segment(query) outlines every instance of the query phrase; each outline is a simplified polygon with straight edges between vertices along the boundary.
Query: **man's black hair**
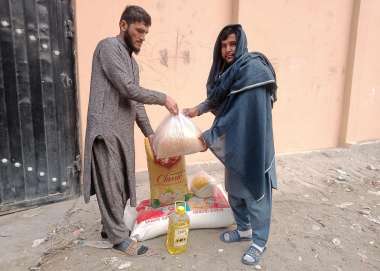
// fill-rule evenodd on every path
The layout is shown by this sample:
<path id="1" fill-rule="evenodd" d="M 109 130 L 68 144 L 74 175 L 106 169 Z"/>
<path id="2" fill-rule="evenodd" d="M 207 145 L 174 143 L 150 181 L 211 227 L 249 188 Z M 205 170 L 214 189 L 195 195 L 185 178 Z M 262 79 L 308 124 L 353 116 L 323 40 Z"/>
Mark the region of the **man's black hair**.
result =
<path id="1" fill-rule="evenodd" d="M 124 20 L 129 24 L 131 24 L 137 22 L 142 22 L 147 26 L 151 26 L 151 18 L 149 14 L 142 8 L 138 6 L 132 5 L 130 5 L 126 7 L 121 16 L 120 21 L 123 20 Z"/>

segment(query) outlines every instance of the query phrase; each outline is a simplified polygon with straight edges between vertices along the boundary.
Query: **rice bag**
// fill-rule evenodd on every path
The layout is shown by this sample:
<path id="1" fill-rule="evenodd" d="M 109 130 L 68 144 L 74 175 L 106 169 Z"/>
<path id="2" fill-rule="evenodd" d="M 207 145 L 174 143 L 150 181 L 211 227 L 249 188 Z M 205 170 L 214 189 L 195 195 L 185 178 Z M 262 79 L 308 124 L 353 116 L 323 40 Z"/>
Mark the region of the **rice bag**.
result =
<path id="1" fill-rule="evenodd" d="M 175 156 L 179 156 L 198 152 L 202 151 L 204 147 L 200 139 L 201 135 L 201 132 L 191 120 L 191 119 L 187 117 L 180 113 L 176 116 L 170 115 L 164 119 L 157 129 L 156 128 L 155 136 L 153 140 L 153 146 L 154 152 L 157 158 L 167 158 Z"/>
<path id="2" fill-rule="evenodd" d="M 215 185 L 212 196 L 206 199 L 200 198 L 195 196 L 186 201 L 189 208 L 188 214 L 190 219 L 190 229 L 213 228 L 218 228 L 227 227 L 233 224 L 234 222 L 232 211 L 228 203 L 226 195 L 221 185 Z M 144 241 L 167 233 L 169 217 L 170 214 L 175 211 L 174 205 L 171 205 L 158 208 L 152 208 L 149 199 L 140 202 L 138 206 L 134 209 L 126 208 L 124 214 L 124 220 L 126 225 L 133 225 L 133 227 L 129 227 L 131 234 L 131 238 L 137 241 Z"/>
<path id="3" fill-rule="evenodd" d="M 177 201 L 184 201 L 188 192 L 186 169 L 184 156 L 181 156 L 163 159 L 159 159 L 155 158 L 150 146 L 149 140 L 146 137 L 145 142 L 145 147 L 147 159 L 150 187 L 151 203 L 153 207 L 158 207 L 172 204 Z"/>

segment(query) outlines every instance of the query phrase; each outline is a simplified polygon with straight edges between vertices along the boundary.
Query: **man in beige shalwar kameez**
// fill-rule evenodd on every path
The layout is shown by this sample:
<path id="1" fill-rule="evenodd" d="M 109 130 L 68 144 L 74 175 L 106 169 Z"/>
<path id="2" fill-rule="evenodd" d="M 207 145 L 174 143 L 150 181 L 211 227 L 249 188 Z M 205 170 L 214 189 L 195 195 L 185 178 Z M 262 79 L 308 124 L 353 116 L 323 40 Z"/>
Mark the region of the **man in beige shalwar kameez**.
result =
<path id="1" fill-rule="evenodd" d="M 85 203 L 89 202 L 91 195 L 96 194 L 100 211 L 103 226 L 102 237 L 109 239 L 116 249 L 130 255 L 141 255 L 148 251 L 147 247 L 132 241 L 129 237 L 129 233 L 123 220 L 124 209 L 129 198 L 132 206 L 136 205 L 134 122 L 136 121 L 138 126 L 146 137 L 152 138 L 153 132 L 143 104 L 156 104 L 164 106 L 173 114 L 178 114 L 178 107 L 174 100 L 161 92 L 145 89 L 139 86 L 139 67 L 132 54 L 139 52 L 146 35 L 151 24 L 151 18 L 145 10 L 137 6 L 128 6 L 123 13 L 120 20 L 120 34 L 116 37 L 107 38 L 99 42 L 94 53 L 92 67 L 91 86 L 85 145 L 83 181 Z"/>

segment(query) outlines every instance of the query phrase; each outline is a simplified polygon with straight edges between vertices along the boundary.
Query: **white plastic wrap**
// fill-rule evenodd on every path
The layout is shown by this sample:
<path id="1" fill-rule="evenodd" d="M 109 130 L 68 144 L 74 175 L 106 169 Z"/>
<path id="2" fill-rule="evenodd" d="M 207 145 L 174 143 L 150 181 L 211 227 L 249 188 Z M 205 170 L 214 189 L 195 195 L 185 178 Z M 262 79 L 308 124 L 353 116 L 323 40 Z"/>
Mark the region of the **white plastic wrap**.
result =
<path id="1" fill-rule="evenodd" d="M 202 151 L 204 147 L 201 140 L 200 141 L 201 132 L 191 120 L 191 119 L 187 117 L 180 113 L 176 116 L 170 115 L 164 119 L 155 132 L 155 136 L 153 140 L 153 147 L 156 158 L 160 159 L 165 158 L 184 155 L 194 153 Z"/>
<path id="2" fill-rule="evenodd" d="M 214 187 L 216 183 L 215 179 L 204 171 L 202 170 L 197 173 L 191 177 L 190 182 L 190 191 L 200 198 L 207 198 L 212 196 L 213 195 Z"/>

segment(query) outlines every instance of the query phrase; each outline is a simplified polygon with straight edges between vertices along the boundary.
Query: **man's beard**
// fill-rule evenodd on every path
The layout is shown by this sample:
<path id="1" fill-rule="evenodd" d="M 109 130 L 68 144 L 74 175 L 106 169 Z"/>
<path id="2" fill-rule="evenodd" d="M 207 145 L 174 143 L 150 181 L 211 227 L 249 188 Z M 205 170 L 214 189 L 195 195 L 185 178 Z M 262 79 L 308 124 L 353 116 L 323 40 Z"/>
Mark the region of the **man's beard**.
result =
<path id="1" fill-rule="evenodd" d="M 129 49 L 133 51 L 131 52 L 137 54 L 140 52 L 140 48 L 136 48 L 133 44 L 132 40 L 129 34 L 129 26 L 126 31 L 124 33 L 124 39 Z"/>

